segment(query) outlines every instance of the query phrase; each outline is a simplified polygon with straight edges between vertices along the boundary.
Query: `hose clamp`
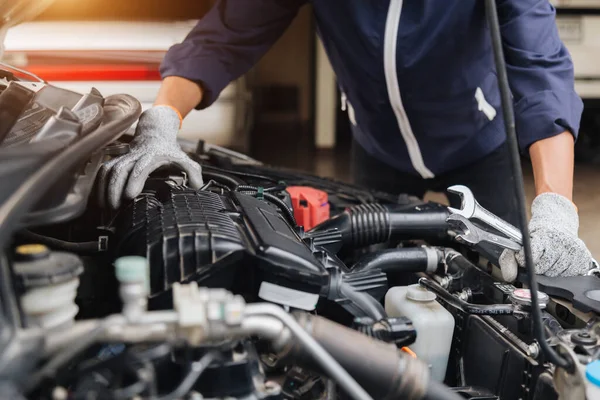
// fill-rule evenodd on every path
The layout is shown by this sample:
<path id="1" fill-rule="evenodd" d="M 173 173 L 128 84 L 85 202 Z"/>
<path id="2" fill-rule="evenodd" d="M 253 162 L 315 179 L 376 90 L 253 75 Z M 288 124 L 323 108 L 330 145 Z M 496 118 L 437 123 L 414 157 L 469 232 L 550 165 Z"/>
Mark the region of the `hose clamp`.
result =
<path id="1" fill-rule="evenodd" d="M 429 273 L 434 273 L 437 271 L 438 267 L 440 264 L 440 259 L 438 256 L 438 252 L 433 248 L 426 246 L 422 246 L 426 254 L 427 260 L 426 272 Z"/>
<path id="2" fill-rule="evenodd" d="M 430 371 L 427 365 L 421 360 L 412 357 L 406 354 L 400 353 L 401 357 L 398 366 L 399 383 L 396 390 L 387 397 L 389 400 L 400 398 L 408 400 L 420 400 L 425 397 L 430 380 Z"/>

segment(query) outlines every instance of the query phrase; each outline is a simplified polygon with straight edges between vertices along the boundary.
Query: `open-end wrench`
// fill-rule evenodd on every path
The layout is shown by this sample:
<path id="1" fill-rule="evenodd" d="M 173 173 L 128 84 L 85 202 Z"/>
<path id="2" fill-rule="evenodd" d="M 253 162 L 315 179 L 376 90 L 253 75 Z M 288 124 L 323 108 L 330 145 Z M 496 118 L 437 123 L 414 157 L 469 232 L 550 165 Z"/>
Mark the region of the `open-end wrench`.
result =
<path id="1" fill-rule="evenodd" d="M 518 229 L 509 223 L 503 220 L 481 206 L 476 200 L 470 189 L 462 185 L 455 185 L 448 188 L 448 192 L 459 195 L 461 199 L 461 208 L 459 209 L 447 207 L 451 214 L 456 214 L 464 217 L 467 219 L 476 219 L 488 226 L 495 229 L 504 234 L 510 239 L 519 244 L 522 244 L 522 235 L 519 229 Z"/>
<path id="2" fill-rule="evenodd" d="M 498 247 L 515 251 L 519 251 L 522 246 L 518 243 L 512 240 L 487 231 L 477 226 L 467 218 L 458 214 L 452 214 L 447 218 L 447 222 L 457 233 L 456 240 L 470 246 L 476 246 L 480 245 L 484 242 L 494 245 Z"/>

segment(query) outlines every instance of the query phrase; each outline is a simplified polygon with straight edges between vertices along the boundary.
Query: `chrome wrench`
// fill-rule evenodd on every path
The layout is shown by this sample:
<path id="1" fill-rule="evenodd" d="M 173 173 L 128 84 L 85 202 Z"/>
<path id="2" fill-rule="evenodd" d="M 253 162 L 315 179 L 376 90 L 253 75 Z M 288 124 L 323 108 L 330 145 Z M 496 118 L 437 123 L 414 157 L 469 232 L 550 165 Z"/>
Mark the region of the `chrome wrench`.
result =
<path id="1" fill-rule="evenodd" d="M 470 189 L 462 185 L 455 185 L 448 188 L 448 192 L 459 195 L 461 199 L 461 208 L 459 209 L 448 207 L 449 213 L 459 215 L 469 220 L 472 219 L 477 219 L 482 223 L 502 233 L 515 242 L 522 245 L 522 235 L 519 229 L 507 222 L 503 220 L 484 208 L 478 203 Z"/>
<path id="2" fill-rule="evenodd" d="M 458 214 L 452 214 L 447 218 L 447 222 L 457 233 L 456 240 L 467 245 L 472 246 L 480 245 L 484 242 L 494 245 L 498 247 L 508 249 L 516 252 L 520 251 L 522 246 L 518 243 L 512 240 L 487 231 L 477 226 L 470 220 Z"/>

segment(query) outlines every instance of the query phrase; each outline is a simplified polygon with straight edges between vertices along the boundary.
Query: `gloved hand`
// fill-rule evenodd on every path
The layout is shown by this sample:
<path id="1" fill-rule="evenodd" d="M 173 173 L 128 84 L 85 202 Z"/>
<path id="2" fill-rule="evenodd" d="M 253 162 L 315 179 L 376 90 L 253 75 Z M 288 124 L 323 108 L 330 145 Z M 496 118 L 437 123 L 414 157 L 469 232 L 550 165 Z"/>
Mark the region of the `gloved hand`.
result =
<path id="1" fill-rule="evenodd" d="M 99 189 L 105 193 L 100 193 L 100 198 L 106 200 L 109 206 L 115 209 L 119 207 L 122 198 L 132 199 L 140 194 L 150 173 L 162 166 L 173 165 L 187 173 L 188 185 L 192 188 L 197 189 L 201 187 L 203 183 L 200 165 L 188 157 L 182 150 L 176 141 L 176 137 L 180 127 L 180 118 L 175 110 L 167 106 L 155 106 L 142 113 L 137 126 L 134 138 L 130 144 L 130 149 L 129 153 L 109 161 L 103 165 L 99 175 Z"/>
<path id="2" fill-rule="evenodd" d="M 592 256 L 584 243 L 578 236 L 579 220 L 576 208 L 573 203 L 563 196 L 553 193 L 543 193 L 535 198 L 532 204 L 532 216 L 529 226 L 533 259 L 536 273 L 546 275 L 550 277 L 584 275 L 592 268 Z M 525 267 L 525 255 L 523 250 L 516 254 L 506 249 L 500 258 L 500 266 L 506 279 L 510 281 L 517 277 L 517 265 Z"/>

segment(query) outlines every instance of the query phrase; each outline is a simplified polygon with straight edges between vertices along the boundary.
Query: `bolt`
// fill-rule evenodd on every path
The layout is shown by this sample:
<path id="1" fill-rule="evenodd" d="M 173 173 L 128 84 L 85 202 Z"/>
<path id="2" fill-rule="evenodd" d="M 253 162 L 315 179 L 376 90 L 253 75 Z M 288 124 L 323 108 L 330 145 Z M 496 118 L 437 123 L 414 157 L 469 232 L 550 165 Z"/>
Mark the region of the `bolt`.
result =
<path id="1" fill-rule="evenodd" d="M 472 292 L 470 288 L 466 288 L 458 294 L 458 298 L 463 301 L 469 301 L 472 295 Z"/>
<path id="2" fill-rule="evenodd" d="M 585 338 L 591 338 L 590 334 L 586 332 L 582 332 L 581 334 L 580 332 L 580 337 Z"/>
<path id="3" fill-rule="evenodd" d="M 539 355 L 540 349 L 538 344 L 537 343 L 533 343 L 527 347 L 527 355 L 532 358 L 536 359 Z"/>
<path id="4" fill-rule="evenodd" d="M 442 278 L 439 284 L 445 289 L 447 289 L 452 281 L 452 277 L 450 276 L 446 276 Z"/>

